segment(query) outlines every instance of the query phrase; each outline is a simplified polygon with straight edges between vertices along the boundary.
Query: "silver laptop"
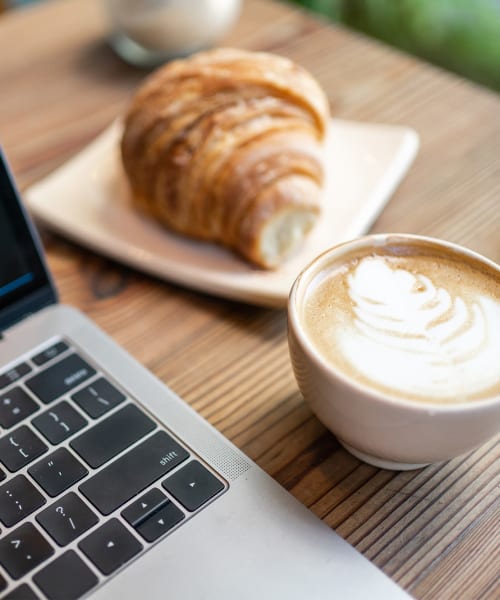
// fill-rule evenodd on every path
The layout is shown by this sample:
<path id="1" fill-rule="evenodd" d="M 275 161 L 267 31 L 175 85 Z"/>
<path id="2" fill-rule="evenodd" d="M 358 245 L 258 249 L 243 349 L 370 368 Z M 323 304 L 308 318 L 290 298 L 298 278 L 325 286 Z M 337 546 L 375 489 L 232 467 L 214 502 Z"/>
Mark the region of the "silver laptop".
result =
<path id="1" fill-rule="evenodd" d="M 23 208 L 3 156 L 0 151 L 0 491 L 0 597 L 27 600 L 38 598 L 69 600 L 84 597 L 99 599 L 281 599 L 291 600 L 377 598 L 388 600 L 408 597 L 401 589 L 318 519 L 77 310 L 58 304 L 55 289 L 45 264 L 39 240 Z"/>

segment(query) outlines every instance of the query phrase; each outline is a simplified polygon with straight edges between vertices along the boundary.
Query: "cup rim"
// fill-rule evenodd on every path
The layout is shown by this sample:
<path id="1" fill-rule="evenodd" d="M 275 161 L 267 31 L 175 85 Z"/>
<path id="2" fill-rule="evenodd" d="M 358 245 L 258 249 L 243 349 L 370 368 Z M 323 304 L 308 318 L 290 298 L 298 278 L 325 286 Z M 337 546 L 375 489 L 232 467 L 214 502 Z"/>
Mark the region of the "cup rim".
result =
<path id="1" fill-rule="evenodd" d="M 347 249 L 361 248 L 367 245 L 385 245 L 387 241 L 393 239 L 397 242 L 402 243 L 409 241 L 430 243 L 463 255 L 487 265 L 500 273 L 500 266 L 490 259 L 461 245 L 438 238 L 414 234 L 398 233 L 375 233 L 366 235 L 334 245 L 315 257 L 304 267 L 296 278 L 290 290 L 288 301 L 288 318 L 290 327 L 307 353 L 322 370 L 333 374 L 343 383 L 372 398 L 382 403 L 396 406 L 409 408 L 420 412 L 445 413 L 470 412 L 500 404 L 500 395 L 461 403 L 453 402 L 431 402 L 423 400 L 408 399 L 382 392 L 346 375 L 343 371 L 325 359 L 309 339 L 300 323 L 298 294 L 302 287 L 307 285 L 331 257 Z"/>

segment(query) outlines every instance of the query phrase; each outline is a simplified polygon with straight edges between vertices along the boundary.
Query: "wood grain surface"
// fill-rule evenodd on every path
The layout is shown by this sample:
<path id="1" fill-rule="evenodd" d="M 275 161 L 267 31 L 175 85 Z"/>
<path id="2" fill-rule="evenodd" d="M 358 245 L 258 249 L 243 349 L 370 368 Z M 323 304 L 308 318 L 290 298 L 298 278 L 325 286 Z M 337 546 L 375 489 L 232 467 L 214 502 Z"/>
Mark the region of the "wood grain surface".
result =
<path id="1" fill-rule="evenodd" d="M 211 297 L 145 276 L 43 231 L 49 262 L 63 301 L 80 308 L 307 506 L 415 597 L 422 599 L 499 598 L 499 449 L 495 440 L 467 456 L 416 471 L 392 472 L 371 467 L 350 456 L 316 419 L 298 391 L 291 370 L 287 348 L 285 311 L 265 309 Z M 500 263 L 500 96 L 341 28 L 334 27 L 285 5 L 263 0 L 246 0 L 242 17 L 224 44 L 281 53 L 301 63 L 317 77 L 330 97 L 334 115 L 360 121 L 405 124 L 418 130 L 422 145 L 415 163 L 372 230 L 410 232 L 440 237 L 466 245 Z M 107 19 L 96 0 L 59 0 L 0 15 L 0 138 L 22 190 L 51 171 L 84 147 L 119 114 L 146 73 L 123 63 L 106 45 Z"/>

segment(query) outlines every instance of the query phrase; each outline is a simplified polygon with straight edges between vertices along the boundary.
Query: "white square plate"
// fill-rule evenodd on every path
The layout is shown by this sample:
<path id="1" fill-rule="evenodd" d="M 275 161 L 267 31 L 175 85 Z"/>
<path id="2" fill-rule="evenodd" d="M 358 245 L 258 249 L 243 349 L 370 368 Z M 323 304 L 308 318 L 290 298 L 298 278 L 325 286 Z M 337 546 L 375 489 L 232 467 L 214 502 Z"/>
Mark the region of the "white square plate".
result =
<path id="1" fill-rule="evenodd" d="M 131 206 L 127 187 L 119 156 L 120 122 L 115 122 L 81 152 L 53 173 L 27 190 L 26 197 L 29 209 L 40 222 L 62 234 L 107 256 L 158 277 L 209 293 L 260 305 L 284 307 L 293 281 L 302 269 L 317 255 L 332 246 L 365 233 L 378 215 L 415 157 L 418 147 L 418 135 L 407 127 L 351 122 L 333 119 L 326 142 L 327 178 L 324 194 L 324 209 L 318 223 L 298 252 L 276 270 L 267 271 L 254 268 L 224 248 L 205 242 L 198 242 L 170 232 L 136 212 Z"/>

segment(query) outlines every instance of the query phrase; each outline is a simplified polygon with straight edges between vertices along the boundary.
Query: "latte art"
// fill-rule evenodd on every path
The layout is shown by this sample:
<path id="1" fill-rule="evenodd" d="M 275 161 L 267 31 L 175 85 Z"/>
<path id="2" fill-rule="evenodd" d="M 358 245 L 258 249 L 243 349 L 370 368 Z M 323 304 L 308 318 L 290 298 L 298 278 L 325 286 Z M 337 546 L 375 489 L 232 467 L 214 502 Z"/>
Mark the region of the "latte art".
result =
<path id="1" fill-rule="evenodd" d="M 304 311 L 304 324 L 310 340 L 324 358 L 349 376 L 363 384 L 398 397 L 434 402 L 465 402 L 497 395 L 500 388 L 500 286 L 497 272 L 485 272 L 470 262 L 458 262 L 443 255 L 368 252 L 354 256 L 324 272 L 310 288 Z"/>
<path id="2" fill-rule="evenodd" d="M 479 295 L 473 300 L 455 296 L 426 276 L 412 273 L 402 268 L 391 268 L 383 257 L 365 257 L 347 278 L 349 295 L 352 301 L 354 316 L 352 327 L 338 331 L 339 350 L 365 376 L 375 382 L 403 392 L 427 396 L 452 396 L 455 401 L 467 398 L 495 385 L 500 380 L 500 336 L 493 336 L 493 332 L 500 332 L 500 305 L 489 298 Z"/>

